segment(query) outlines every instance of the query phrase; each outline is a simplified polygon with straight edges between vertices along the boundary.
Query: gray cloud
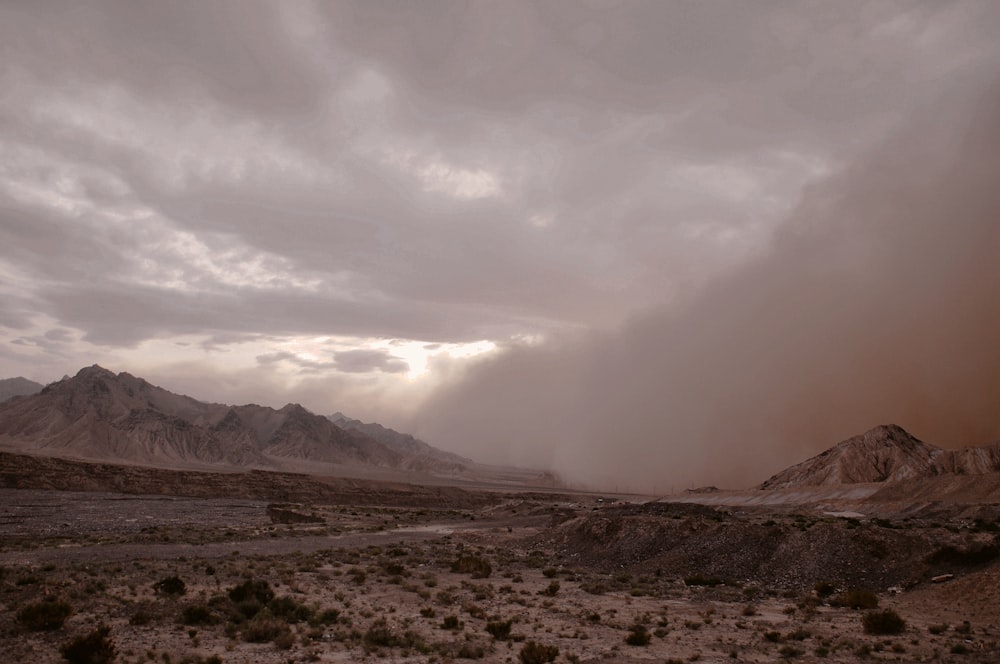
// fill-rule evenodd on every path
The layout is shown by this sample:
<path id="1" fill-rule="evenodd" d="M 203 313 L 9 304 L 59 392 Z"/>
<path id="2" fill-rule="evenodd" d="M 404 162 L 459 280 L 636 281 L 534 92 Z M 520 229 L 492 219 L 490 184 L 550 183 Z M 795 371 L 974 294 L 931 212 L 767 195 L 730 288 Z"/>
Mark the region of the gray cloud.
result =
<path id="1" fill-rule="evenodd" d="M 350 350 L 334 352 L 334 365 L 337 369 L 350 373 L 361 373 L 376 370 L 387 373 L 404 373 L 409 371 L 409 365 L 403 360 L 394 356 L 386 350 Z"/>
<path id="2" fill-rule="evenodd" d="M 216 385 L 222 394 L 259 400 L 300 390 L 295 399 L 347 402 L 374 415 L 359 394 L 385 407 L 388 420 L 415 410 L 417 395 L 397 412 L 372 377 L 389 379 L 407 363 L 360 348 L 310 363 L 279 356 L 278 338 L 406 339 L 435 344 L 489 340 L 507 350 L 486 373 L 535 376 L 534 361 L 550 370 L 536 381 L 551 392 L 511 397 L 507 423 L 522 422 L 487 453 L 574 468 L 576 448 L 536 441 L 616 439 L 603 424 L 635 419 L 632 403 L 647 403 L 621 372 L 597 368 L 594 358 L 627 368 L 634 362 L 682 375 L 673 345 L 635 334 L 644 325 L 671 339 L 716 338 L 716 326 L 697 309 L 717 297 L 728 273 L 773 294 L 785 274 L 757 277 L 773 264 L 807 285 L 811 269 L 773 256 L 812 255 L 812 227 L 841 228 L 830 209 L 856 211 L 837 197 L 860 186 L 852 170 L 877 158 L 863 156 L 914 117 L 985 88 L 997 70 L 1000 14 L 994 2 L 721 3 L 688 2 L 392 3 L 227 2 L 3 4 L 0 17 L 0 338 L 7 342 L 0 371 L 47 380 L 92 363 L 129 360 L 187 386 Z M 442 355 L 430 363 L 438 393 L 420 425 L 445 432 L 450 389 L 478 393 L 479 378 L 449 386 L 466 369 Z M 860 224 L 819 243 L 842 248 L 845 265 L 881 252 Z M 476 439 L 475 424 L 491 421 L 487 398 L 463 426 L 444 437 L 458 447 Z M 144 357 L 160 341 L 191 353 L 189 362 Z M 706 322 L 697 334 L 661 330 L 658 317 Z M 886 147 L 881 154 L 908 155 L 938 134 L 907 133 L 914 146 Z M 292 365 L 301 384 L 262 379 L 262 372 Z M 552 402 L 566 409 L 562 418 L 529 417 L 532 405 Z M 589 371 L 613 375 L 608 394 L 591 395 Z M 194 376 L 206 366 L 198 352 L 219 359 L 217 382 Z M 251 377 L 264 397 L 231 386 L 232 376 Z M 581 400 L 600 421 L 593 424 L 570 407 Z M 679 418 L 695 437 L 708 435 L 695 419 Z M 908 170 L 885 164 L 867 179 Z M 520 349 L 516 339 L 553 344 Z M 722 317 L 729 326 L 760 322 Z M 761 296 L 735 288 L 748 303 Z M 652 412 L 667 412 L 650 396 Z M 567 343 L 588 359 L 564 352 Z"/>

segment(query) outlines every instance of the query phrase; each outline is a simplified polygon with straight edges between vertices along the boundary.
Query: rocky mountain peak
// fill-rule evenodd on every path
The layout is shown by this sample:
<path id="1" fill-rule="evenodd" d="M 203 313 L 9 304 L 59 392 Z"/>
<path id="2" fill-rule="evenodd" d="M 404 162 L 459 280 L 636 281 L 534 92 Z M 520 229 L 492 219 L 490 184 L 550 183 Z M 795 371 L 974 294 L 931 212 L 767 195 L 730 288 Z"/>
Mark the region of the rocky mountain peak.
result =
<path id="1" fill-rule="evenodd" d="M 926 443 L 915 437 L 898 425 L 890 424 L 875 427 L 864 433 L 850 438 L 803 462 L 788 468 L 765 481 L 759 488 L 766 489 L 861 483 L 885 483 L 930 477 L 946 474 L 982 474 L 1000 471 L 1000 446 L 972 447 L 951 451 Z"/>

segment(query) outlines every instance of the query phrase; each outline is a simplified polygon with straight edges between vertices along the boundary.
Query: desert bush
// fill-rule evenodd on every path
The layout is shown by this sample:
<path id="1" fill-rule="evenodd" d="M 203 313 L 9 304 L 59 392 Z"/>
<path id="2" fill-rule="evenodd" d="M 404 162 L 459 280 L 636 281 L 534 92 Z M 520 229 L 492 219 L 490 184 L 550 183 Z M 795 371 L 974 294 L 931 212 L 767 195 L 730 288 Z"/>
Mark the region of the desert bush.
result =
<path id="1" fill-rule="evenodd" d="M 559 652 L 558 647 L 540 644 L 534 641 L 528 641 L 522 648 L 519 653 L 519 659 L 522 664 L 546 664 L 555 660 Z"/>
<path id="2" fill-rule="evenodd" d="M 244 641 L 255 643 L 264 643 L 272 641 L 291 631 L 286 622 L 263 614 L 259 614 L 244 625 L 242 633 Z"/>
<path id="3" fill-rule="evenodd" d="M 497 620 L 487 622 L 486 631 L 495 639 L 499 641 L 509 640 L 512 626 L 512 620 L 501 621 Z"/>
<path id="4" fill-rule="evenodd" d="M 55 600 L 53 601 L 44 601 L 26 605 L 19 610 L 16 615 L 17 622 L 25 629 L 31 631 L 52 631 L 60 628 L 72 613 L 72 607 L 66 602 Z"/>
<path id="5" fill-rule="evenodd" d="M 457 630 L 461 628 L 462 624 L 459 619 L 456 615 L 451 615 L 444 617 L 441 626 L 442 629 L 451 630 Z"/>
<path id="6" fill-rule="evenodd" d="M 547 587 L 539 593 L 546 596 L 553 597 L 557 595 L 560 589 L 560 585 L 558 581 L 552 581 Z"/>
<path id="7" fill-rule="evenodd" d="M 816 595 L 822 598 L 830 597 L 836 590 L 836 586 L 832 583 L 824 581 L 820 581 L 815 584 L 814 589 Z"/>
<path id="8" fill-rule="evenodd" d="M 880 635 L 889 635 L 901 633 L 905 628 L 905 622 L 893 609 L 885 609 L 885 610 L 866 613 L 863 618 L 863 626 L 865 634 Z"/>
<path id="9" fill-rule="evenodd" d="M 109 636 L 110 629 L 107 625 L 101 624 L 85 636 L 79 636 L 64 644 L 60 648 L 60 653 L 64 659 L 73 664 L 109 664 L 114 661 L 117 653 L 115 645 Z"/>
<path id="10" fill-rule="evenodd" d="M 340 616 L 340 610 L 333 608 L 328 608 L 318 612 L 314 612 L 312 617 L 309 621 L 311 625 L 331 625 L 336 623 Z"/>
<path id="11" fill-rule="evenodd" d="M 389 627 L 387 622 L 384 618 L 380 618 L 371 624 L 364 634 L 363 639 L 366 646 L 373 647 L 379 646 L 390 647 L 397 645 L 397 638 Z"/>
<path id="12" fill-rule="evenodd" d="M 255 601 L 260 604 L 264 605 L 271 601 L 275 595 L 269 584 L 266 580 L 255 580 L 249 579 L 240 584 L 235 586 L 228 591 L 229 598 L 234 602 L 238 603 L 250 601 Z"/>
<path id="13" fill-rule="evenodd" d="M 628 645 L 637 646 L 645 646 L 649 644 L 651 640 L 651 637 L 646 627 L 640 623 L 636 623 L 631 627 L 628 635 L 626 636 L 625 641 Z"/>
<path id="14" fill-rule="evenodd" d="M 154 618 L 153 614 L 141 608 L 135 611 L 129 619 L 129 625 L 136 626 L 144 626 L 150 623 Z"/>
<path id="15" fill-rule="evenodd" d="M 152 585 L 153 589 L 156 594 L 170 596 L 180 596 L 186 594 L 186 585 L 184 581 L 175 575 L 161 579 Z"/>
<path id="16" fill-rule="evenodd" d="M 979 543 L 963 550 L 950 545 L 939 548 L 927 558 L 931 564 L 945 564 L 957 566 L 975 566 L 985 564 L 1000 556 L 1000 548 L 995 544 L 987 545 Z"/>
<path id="17" fill-rule="evenodd" d="M 182 610 L 181 617 L 181 622 L 185 625 L 210 625 L 215 624 L 220 621 L 217 615 L 207 606 L 203 604 L 195 604 L 186 607 Z"/>
<path id="18" fill-rule="evenodd" d="M 492 566 L 487 560 L 479 556 L 473 555 L 462 555 L 451 566 L 451 571 L 457 573 L 466 573 L 471 574 L 472 578 L 480 579 L 489 577 L 492 572 Z"/>
<path id="19" fill-rule="evenodd" d="M 298 601 L 294 597 L 288 596 L 283 596 L 275 598 L 268 603 L 267 607 L 273 616 L 283 618 L 289 622 L 293 623 L 305 621 L 309 621 L 314 611 L 308 606 Z"/>
<path id="20" fill-rule="evenodd" d="M 878 605 L 878 598 L 873 592 L 866 590 L 856 589 L 852 589 L 838 595 L 831 601 L 831 605 L 835 606 L 848 607 L 854 609 L 875 609 Z"/>

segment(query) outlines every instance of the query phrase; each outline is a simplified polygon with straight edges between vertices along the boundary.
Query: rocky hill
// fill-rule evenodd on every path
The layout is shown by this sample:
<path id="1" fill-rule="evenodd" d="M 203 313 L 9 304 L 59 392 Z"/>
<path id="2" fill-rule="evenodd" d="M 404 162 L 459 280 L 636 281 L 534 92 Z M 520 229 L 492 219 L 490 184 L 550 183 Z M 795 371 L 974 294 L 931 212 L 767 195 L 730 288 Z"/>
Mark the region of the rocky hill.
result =
<path id="1" fill-rule="evenodd" d="M 257 405 L 232 406 L 202 402 L 164 390 L 128 373 L 117 374 L 95 365 L 81 370 L 76 375 L 45 387 L 37 394 L 0 404 L 0 448 L 15 452 L 171 468 L 283 469 L 311 464 L 333 464 L 400 469 L 416 464 L 431 472 L 439 469 L 425 450 L 417 454 L 385 444 L 360 431 L 337 426 L 327 418 L 313 414 L 298 404 L 290 404 L 279 410 Z M 449 463 L 440 470 L 452 470 Z"/>
<path id="2" fill-rule="evenodd" d="M 948 475 L 980 475 L 1000 472 L 1000 443 L 982 447 L 970 447 L 958 450 L 947 450 L 922 442 L 897 425 L 882 425 L 846 440 L 814 457 L 778 473 L 760 485 L 760 489 L 770 489 L 864 483 L 889 483 Z"/>
<path id="3" fill-rule="evenodd" d="M 35 394 L 42 390 L 44 386 L 28 379 L 21 377 L 14 377 L 16 378 L 0 379 L 0 403 L 4 402 L 16 396 L 23 396 Z"/>

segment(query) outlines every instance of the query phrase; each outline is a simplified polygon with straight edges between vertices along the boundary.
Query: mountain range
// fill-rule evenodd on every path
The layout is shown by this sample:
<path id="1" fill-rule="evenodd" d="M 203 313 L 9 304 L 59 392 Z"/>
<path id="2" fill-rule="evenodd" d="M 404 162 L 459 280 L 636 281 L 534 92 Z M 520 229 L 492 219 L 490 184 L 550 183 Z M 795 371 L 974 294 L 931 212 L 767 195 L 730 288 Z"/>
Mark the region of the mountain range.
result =
<path id="1" fill-rule="evenodd" d="M 308 470 L 317 474 L 336 467 L 374 468 L 456 475 L 474 463 L 379 425 L 369 425 L 337 415 L 340 426 L 332 419 L 317 415 L 295 403 L 276 409 L 258 405 L 233 406 L 203 402 L 162 389 L 127 373 L 114 373 L 96 365 L 82 369 L 75 375 L 41 388 L 37 393 L 0 403 L 0 448 L 12 452 L 181 469 L 225 469 Z"/>
<path id="2" fill-rule="evenodd" d="M 43 385 L 22 377 L 14 377 L 16 378 L 0 379 L 0 403 L 4 402 L 16 396 L 23 396 L 35 394 L 43 389 Z"/>
<path id="3" fill-rule="evenodd" d="M 760 489 L 772 489 L 866 483 L 890 483 L 952 475 L 986 475 L 1000 472 L 1000 442 L 985 446 L 948 450 L 921 441 L 897 425 L 882 425 L 846 440 L 807 460 L 779 472 L 760 485 Z"/>

